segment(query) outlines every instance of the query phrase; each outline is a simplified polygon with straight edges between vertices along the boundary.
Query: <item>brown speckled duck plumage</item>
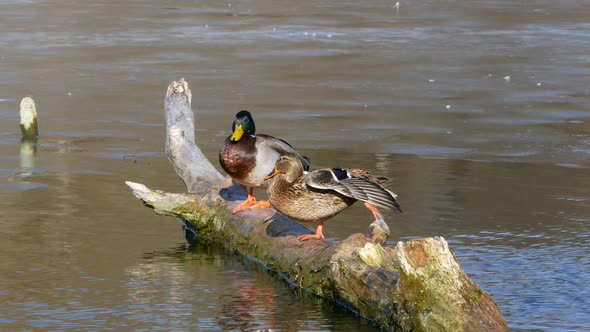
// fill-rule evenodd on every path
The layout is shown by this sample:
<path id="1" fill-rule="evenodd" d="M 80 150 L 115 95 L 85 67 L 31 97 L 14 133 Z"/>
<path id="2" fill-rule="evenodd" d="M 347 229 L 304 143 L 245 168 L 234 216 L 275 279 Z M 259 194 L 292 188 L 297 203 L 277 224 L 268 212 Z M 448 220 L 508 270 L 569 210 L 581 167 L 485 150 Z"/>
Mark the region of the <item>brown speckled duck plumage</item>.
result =
<path id="1" fill-rule="evenodd" d="M 303 165 L 294 155 L 283 155 L 277 161 L 274 173 L 268 177 L 272 180 L 269 185 L 267 192 L 271 205 L 281 213 L 297 221 L 305 223 L 318 223 L 318 231 L 314 237 L 304 236 L 299 239 L 323 238 L 322 229 L 323 223 L 359 200 L 365 202 L 365 206 L 372 212 L 376 219 L 384 218 L 377 207 L 397 212 L 401 212 L 396 195 L 382 186 L 381 183 L 387 179 L 375 177 L 369 171 L 353 168 L 349 169 L 329 168 L 317 170 L 304 174 Z"/>

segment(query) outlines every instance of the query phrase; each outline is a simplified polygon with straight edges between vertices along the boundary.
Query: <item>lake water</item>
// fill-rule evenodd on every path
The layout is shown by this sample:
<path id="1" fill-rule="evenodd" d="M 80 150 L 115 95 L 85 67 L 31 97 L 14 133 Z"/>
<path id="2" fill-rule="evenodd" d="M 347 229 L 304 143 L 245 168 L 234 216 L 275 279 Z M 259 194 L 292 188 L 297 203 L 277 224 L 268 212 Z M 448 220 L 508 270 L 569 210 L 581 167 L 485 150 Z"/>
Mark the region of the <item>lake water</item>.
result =
<path id="1" fill-rule="evenodd" d="M 404 214 L 386 216 L 392 232 L 390 242 L 436 235 L 445 236 L 466 272 L 493 296 L 513 330 L 590 330 L 590 279 L 590 7 L 583 1 L 399 1 L 299 1 L 237 1 L 116 2 L 0 1 L 0 330 L 242 330 L 375 331 L 370 323 L 313 296 L 298 294 L 258 266 L 215 247 L 187 246 L 176 219 L 157 216 L 133 197 L 123 181 L 141 182 L 152 188 L 181 193 L 185 189 L 164 155 L 163 99 L 168 83 L 183 76 L 189 82 L 198 123 L 197 140 L 213 163 L 237 110 L 247 109 L 253 113 L 259 132 L 282 137 L 312 158 L 314 168 L 336 166 L 366 168 L 391 179 L 387 186 L 399 195 Z M 372 215 L 359 203 L 325 224 L 325 233 L 330 242 L 367 229 Z M 29 94 L 36 100 L 41 134 L 37 146 L 20 145 L 18 102 Z"/>

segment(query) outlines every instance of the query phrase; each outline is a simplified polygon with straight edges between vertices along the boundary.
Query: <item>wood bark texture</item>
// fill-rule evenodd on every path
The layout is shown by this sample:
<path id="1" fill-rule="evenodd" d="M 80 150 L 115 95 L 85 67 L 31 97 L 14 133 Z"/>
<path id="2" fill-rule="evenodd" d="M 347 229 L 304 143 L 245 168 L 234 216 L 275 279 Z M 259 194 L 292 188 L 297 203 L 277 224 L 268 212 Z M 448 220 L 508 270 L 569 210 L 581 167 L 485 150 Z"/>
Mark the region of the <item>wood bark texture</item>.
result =
<path id="1" fill-rule="evenodd" d="M 312 233 L 305 227 L 269 209 L 254 210 L 232 215 L 230 210 L 246 197 L 246 190 L 218 172 L 197 147 L 194 134 L 194 118 L 191 106 L 191 94 L 186 81 L 181 79 L 170 84 L 165 99 L 165 107 L 167 130 L 166 153 L 174 168 L 187 187 L 188 193 L 176 194 L 152 190 L 141 184 L 126 181 L 136 197 L 159 214 L 182 218 L 196 233 L 187 232 L 189 241 L 208 241 L 221 243 L 229 250 L 258 262 L 299 289 L 333 301 L 372 321 L 384 330 L 399 331 L 507 331 L 508 327 L 498 307 L 490 296 L 465 274 L 444 238 L 438 237 L 399 242 L 394 248 L 383 246 L 389 230 L 385 224 L 373 223 L 367 234 L 354 234 L 339 242 L 311 241 L 301 242 L 296 239 L 298 235 Z"/>

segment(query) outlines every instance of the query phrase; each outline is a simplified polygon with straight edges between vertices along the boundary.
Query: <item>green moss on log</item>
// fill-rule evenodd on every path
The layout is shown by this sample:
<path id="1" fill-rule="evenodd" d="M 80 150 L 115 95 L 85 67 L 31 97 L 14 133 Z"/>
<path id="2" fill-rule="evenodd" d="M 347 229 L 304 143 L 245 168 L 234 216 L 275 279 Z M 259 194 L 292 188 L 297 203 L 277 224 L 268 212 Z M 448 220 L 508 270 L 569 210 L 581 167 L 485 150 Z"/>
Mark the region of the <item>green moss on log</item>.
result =
<path id="1" fill-rule="evenodd" d="M 219 232 L 223 229 L 228 219 L 228 211 L 226 207 L 222 205 L 215 205 L 211 207 L 204 203 L 196 200 L 194 201 L 185 203 L 175 207 L 174 209 L 174 213 L 181 217 L 198 233 L 203 235 L 208 234 L 215 233 L 215 236 L 219 236 Z"/>
<path id="2" fill-rule="evenodd" d="M 427 310 L 437 303 L 435 299 L 421 279 L 414 275 L 401 272 L 397 290 L 397 298 L 404 299 L 404 303 L 400 303 L 402 313 L 400 313 L 397 324 L 400 329 L 404 331 L 425 331 L 422 317 L 429 312 Z"/>

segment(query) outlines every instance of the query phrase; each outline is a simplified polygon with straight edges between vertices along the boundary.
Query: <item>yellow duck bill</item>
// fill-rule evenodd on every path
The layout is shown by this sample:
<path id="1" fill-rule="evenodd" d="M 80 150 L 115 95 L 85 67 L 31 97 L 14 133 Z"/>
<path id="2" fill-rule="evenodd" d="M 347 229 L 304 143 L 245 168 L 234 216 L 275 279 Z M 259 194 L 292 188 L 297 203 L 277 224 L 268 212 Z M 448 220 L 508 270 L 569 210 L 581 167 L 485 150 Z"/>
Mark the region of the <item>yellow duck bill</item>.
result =
<path id="1" fill-rule="evenodd" d="M 236 125 L 232 135 L 231 134 L 230 140 L 234 142 L 240 141 L 244 133 L 244 129 L 243 129 L 242 125 Z"/>
<path id="2" fill-rule="evenodd" d="M 274 169 L 272 170 L 274 171 L 272 171 L 266 176 L 264 178 L 265 181 L 270 179 L 280 173 L 276 168 Z"/>

